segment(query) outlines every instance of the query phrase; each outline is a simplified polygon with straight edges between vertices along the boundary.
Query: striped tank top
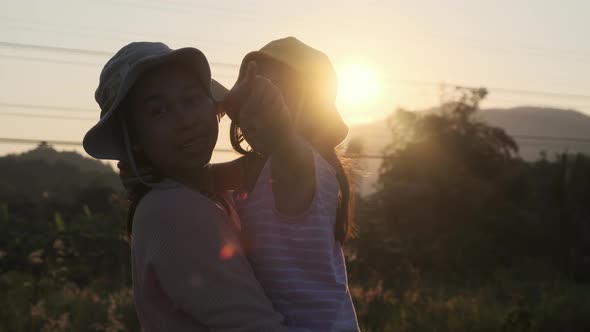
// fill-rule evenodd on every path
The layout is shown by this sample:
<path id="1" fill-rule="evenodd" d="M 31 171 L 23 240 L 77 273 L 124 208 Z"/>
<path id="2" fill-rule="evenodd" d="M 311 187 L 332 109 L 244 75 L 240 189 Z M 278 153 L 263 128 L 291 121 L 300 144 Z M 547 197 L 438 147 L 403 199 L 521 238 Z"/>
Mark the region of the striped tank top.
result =
<path id="1" fill-rule="evenodd" d="M 334 239 L 335 218 L 338 204 L 339 186 L 334 169 L 314 150 L 316 185 L 314 197 L 307 211 L 297 216 L 287 216 L 276 210 L 272 188 L 270 172 L 270 157 L 266 162 L 252 191 L 247 195 L 236 194 L 235 204 L 241 221 L 242 235 L 247 246 L 247 254 L 257 278 L 277 311 L 284 314 L 286 326 L 306 328 L 313 332 L 326 331 L 359 331 L 355 312 L 347 284 L 346 269 L 341 244 Z"/>

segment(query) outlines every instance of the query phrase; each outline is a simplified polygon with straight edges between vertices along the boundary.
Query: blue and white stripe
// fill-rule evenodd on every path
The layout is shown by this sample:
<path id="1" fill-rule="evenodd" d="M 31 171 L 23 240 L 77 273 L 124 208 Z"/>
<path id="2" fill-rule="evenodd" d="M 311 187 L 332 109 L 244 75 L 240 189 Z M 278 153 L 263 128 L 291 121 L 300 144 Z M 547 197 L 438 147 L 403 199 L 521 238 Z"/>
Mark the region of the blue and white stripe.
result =
<path id="1" fill-rule="evenodd" d="M 318 153 L 314 151 L 316 190 L 313 200 L 308 210 L 299 216 L 284 216 L 276 211 L 270 178 L 270 158 L 266 163 L 252 192 L 241 200 L 236 199 L 236 205 L 241 221 L 243 236 L 247 245 L 247 253 L 257 277 L 277 310 L 285 316 L 285 323 L 290 326 L 304 327 L 314 331 L 358 331 L 356 316 L 347 285 L 346 269 L 341 245 L 334 238 L 335 217 L 338 201 L 339 187 L 334 170 Z"/>

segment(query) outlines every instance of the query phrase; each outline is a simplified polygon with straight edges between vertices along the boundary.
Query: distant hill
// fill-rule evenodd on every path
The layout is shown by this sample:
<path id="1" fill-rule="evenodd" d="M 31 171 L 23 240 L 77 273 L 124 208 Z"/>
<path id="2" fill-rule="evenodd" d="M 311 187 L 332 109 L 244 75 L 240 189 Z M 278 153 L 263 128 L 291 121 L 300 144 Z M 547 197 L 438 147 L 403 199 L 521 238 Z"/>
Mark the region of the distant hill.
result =
<path id="1" fill-rule="evenodd" d="M 576 111 L 550 108 L 528 107 L 516 107 L 505 109 L 484 109 L 479 112 L 479 118 L 493 126 L 504 128 L 507 133 L 515 137 L 520 149 L 519 153 L 520 157 L 526 160 L 533 161 L 539 158 L 542 151 L 546 152 L 547 156 L 551 158 L 557 153 L 566 152 L 574 153 L 578 152 L 590 155 L 590 116 Z M 365 154 L 374 155 L 380 155 L 386 145 L 390 143 L 391 137 L 387 121 L 379 121 L 374 123 L 364 124 L 351 127 L 348 142 L 356 138 L 363 142 Z M 366 194 L 371 192 L 376 181 L 380 163 L 378 159 L 362 160 L 366 175 L 361 178 L 361 193 Z M 584 142 L 571 139 L 589 140 Z"/>
<path id="2" fill-rule="evenodd" d="M 103 189 L 118 191 L 122 189 L 117 175 L 111 167 L 96 160 L 84 157 L 76 152 L 60 152 L 47 145 L 43 144 L 32 150 L 21 154 L 16 154 L 0 157 L 0 201 L 17 201 L 21 200 L 34 201 L 50 197 L 66 202 L 77 200 L 78 196 L 87 191 Z"/>
<path id="3" fill-rule="evenodd" d="M 85 171 L 95 171 L 105 173 L 112 173 L 113 169 L 109 165 L 98 160 L 85 157 L 74 151 L 57 151 L 50 146 L 44 143 L 42 143 L 36 148 L 20 154 L 12 154 L 5 157 L 10 158 L 14 158 L 18 160 L 41 160 L 51 164 L 60 163 L 66 163 Z"/>
<path id="4" fill-rule="evenodd" d="M 482 110 L 480 114 L 481 118 L 491 125 L 503 128 L 511 135 L 515 136 L 520 148 L 520 156 L 526 160 L 534 160 L 538 158 L 541 151 L 545 151 L 550 158 L 557 153 L 566 152 L 590 154 L 590 141 L 580 142 L 571 139 L 581 139 L 590 140 L 590 117 L 577 111 L 548 108 L 523 107 L 506 109 L 490 109 Z"/>

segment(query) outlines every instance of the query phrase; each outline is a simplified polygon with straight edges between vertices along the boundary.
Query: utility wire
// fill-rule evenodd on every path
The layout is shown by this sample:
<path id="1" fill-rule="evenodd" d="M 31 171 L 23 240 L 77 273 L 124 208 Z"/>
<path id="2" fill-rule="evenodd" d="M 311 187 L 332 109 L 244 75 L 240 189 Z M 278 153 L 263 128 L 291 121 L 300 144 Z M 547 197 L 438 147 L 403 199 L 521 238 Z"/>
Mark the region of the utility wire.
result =
<path id="1" fill-rule="evenodd" d="M 96 56 L 105 56 L 112 57 L 115 53 L 106 51 L 96 50 L 77 48 L 61 47 L 26 43 L 19 43 L 3 41 L 0 41 L 0 45 L 5 47 L 26 49 L 35 50 L 40 50 L 56 52 L 63 53 L 78 54 Z M 225 62 L 209 62 L 210 65 L 218 66 L 222 67 L 239 68 L 238 64 L 229 63 Z"/>
<path id="2" fill-rule="evenodd" d="M 43 50 L 66 53 L 70 53 L 100 56 L 112 56 L 113 53 L 104 51 L 76 48 L 59 47 L 35 44 L 20 43 L 0 41 L 0 46 L 16 48 L 21 48 L 39 50 Z M 499 87 L 494 87 L 490 86 L 485 88 L 489 90 L 503 93 L 535 95 L 540 96 L 562 97 L 584 99 L 590 99 L 590 95 L 566 93 L 546 91 L 539 91 L 523 89 L 519 89 Z M 474 89 L 479 87 L 463 85 L 462 84 L 438 82 L 418 80 L 396 79 L 390 79 L 389 81 L 413 85 L 446 86 L 444 85 L 459 88 L 469 88 Z M 224 62 L 210 62 L 211 65 L 233 68 L 240 68 L 239 64 Z"/>
<path id="3" fill-rule="evenodd" d="M 57 140 L 30 139 L 13 138 L 5 137 L 0 137 L 0 143 L 8 143 L 31 144 L 42 144 L 74 146 L 82 146 L 82 143 L 77 141 Z M 214 149 L 214 152 L 225 152 L 223 153 L 236 152 L 231 149 L 223 149 Z"/>
<path id="4" fill-rule="evenodd" d="M 0 116 L 4 116 L 21 117 L 27 118 L 48 119 L 73 120 L 92 121 L 96 121 L 96 118 L 84 117 L 68 116 L 56 115 L 36 114 L 32 113 L 28 113 L 6 112 L 0 112 Z"/>
<path id="5" fill-rule="evenodd" d="M 71 111 L 94 112 L 98 112 L 98 109 L 87 108 L 75 107 L 68 107 L 37 104 L 12 103 L 0 102 L 0 106 L 12 108 L 33 109 L 41 109 L 57 111 Z"/>

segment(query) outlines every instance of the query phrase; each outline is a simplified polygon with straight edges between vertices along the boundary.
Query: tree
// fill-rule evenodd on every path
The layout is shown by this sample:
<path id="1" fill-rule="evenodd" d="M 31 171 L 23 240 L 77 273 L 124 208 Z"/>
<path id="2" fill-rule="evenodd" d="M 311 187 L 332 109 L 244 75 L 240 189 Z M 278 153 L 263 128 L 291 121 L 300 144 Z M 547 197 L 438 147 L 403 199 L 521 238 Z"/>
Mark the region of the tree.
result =
<path id="1" fill-rule="evenodd" d="M 380 172 L 377 190 L 358 211 L 363 222 L 359 239 L 357 256 L 369 271 L 373 270 L 374 277 L 389 282 L 403 282 L 401 270 L 411 279 L 407 272 L 417 268 L 426 275 L 438 278 L 453 276 L 456 271 L 461 270 L 466 273 L 485 273 L 497 257 L 494 237 L 487 232 L 497 217 L 497 213 L 489 213 L 492 208 L 504 209 L 504 213 L 517 213 L 519 206 L 508 204 L 498 196 L 505 194 L 497 187 L 518 161 L 514 158 L 519 148 L 514 140 L 502 129 L 489 126 L 476 118 L 480 103 L 487 93 L 486 89 L 458 89 L 459 96 L 455 101 L 447 102 L 433 112 L 422 113 L 399 110 L 388 119 L 394 140 L 384 151 L 385 156 Z"/>

